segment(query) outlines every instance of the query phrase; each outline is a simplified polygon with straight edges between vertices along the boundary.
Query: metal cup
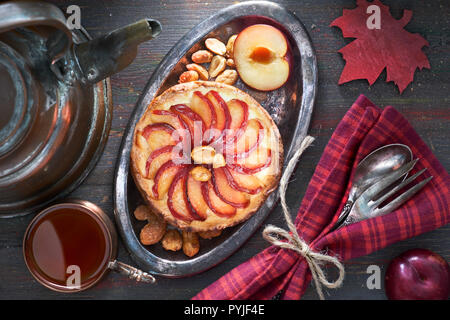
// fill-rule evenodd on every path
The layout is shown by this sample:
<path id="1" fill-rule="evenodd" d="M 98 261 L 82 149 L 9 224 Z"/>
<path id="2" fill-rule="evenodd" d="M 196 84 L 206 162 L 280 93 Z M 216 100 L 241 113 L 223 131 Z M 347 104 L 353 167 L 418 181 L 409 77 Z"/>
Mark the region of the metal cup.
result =
<path id="1" fill-rule="evenodd" d="M 109 270 L 113 270 L 123 274 L 134 280 L 150 283 L 154 283 L 155 279 L 152 275 L 126 264 L 116 260 L 117 254 L 117 244 L 118 238 L 113 223 L 101 208 L 90 202 L 82 200 L 69 200 L 49 207 L 43 210 L 34 217 L 30 223 L 25 233 L 23 241 L 23 251 L 24 259 L 28 269 L 34 278 L 41 284 L 50 289 L 58 292 L 71 293 L 85 290 L 97 284 L 105 275 Z M 37 222 L 42 220 L 45 216 L 58 210 L 67 209 L 76 209 L 81 214 L 85 214 L 89 215 L 102 231 L 106 243 L 103 262 L 99 266 L 95 274 L 90 277 L 88 281 L 82 282 L 77 286 L 69 285 L 63 285 L 49 279 L 41 269 L 33 257 L 33 244 L 31 240 L 30 235 L 37 226 Z"/>

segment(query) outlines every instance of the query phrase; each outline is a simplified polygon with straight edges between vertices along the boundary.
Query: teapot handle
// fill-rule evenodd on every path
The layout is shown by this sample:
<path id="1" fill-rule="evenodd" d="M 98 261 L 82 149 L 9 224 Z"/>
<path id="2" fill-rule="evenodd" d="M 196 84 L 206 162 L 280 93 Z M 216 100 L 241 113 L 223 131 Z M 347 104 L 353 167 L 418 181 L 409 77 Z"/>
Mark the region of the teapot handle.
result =
<path id="1" fill-rule="evenodd" d="M 36 2 L 15 2 L 0 3 L 0 33 L 6 32 L 20 27 L 35 26 L 45 26 L 55 28 L 55 32 L 51 33 L 48 38 L 47 43 L 48 54 L 51 60 L 51 68 L 54 72 L 56 62 L 64 56 L 66 52 L 72 45 L 72 34 L 66 24 L 66 18 L 59 8 L 54 5 L 48 3 L 36 1 Z"/>

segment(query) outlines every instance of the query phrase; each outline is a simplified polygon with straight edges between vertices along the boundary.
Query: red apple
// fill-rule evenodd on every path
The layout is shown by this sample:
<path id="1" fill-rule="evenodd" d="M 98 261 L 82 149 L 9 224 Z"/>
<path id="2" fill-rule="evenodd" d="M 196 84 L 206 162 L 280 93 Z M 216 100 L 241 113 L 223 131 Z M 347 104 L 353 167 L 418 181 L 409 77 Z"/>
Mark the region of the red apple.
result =
<path id="1" fill-rule="evenodd" d="M 439 255 L 431 251 L 424 249 L 413 249 L 403 253 L 392 260 L 388 267 L 385 277 L 385 288 L 387 297 L 392 300 L 444 300 L 448 299 L 450 284 L 450 270 L 449 265 L 446 260 Z"/>
<path id="2" fill-rule="evenodd" d="M 282 32 L 276 28 L 272 26 L 264 24 L 255 24 L 241 31 L 235 41 L 233 51 L 236 68 L 243 82 L 255 89 L 263 91 L 267 91 L 274 90 L 280 87 L 288 80 L 290 72 L 290 59 L 287 58 L 288 54 L 288 43 Z"/>

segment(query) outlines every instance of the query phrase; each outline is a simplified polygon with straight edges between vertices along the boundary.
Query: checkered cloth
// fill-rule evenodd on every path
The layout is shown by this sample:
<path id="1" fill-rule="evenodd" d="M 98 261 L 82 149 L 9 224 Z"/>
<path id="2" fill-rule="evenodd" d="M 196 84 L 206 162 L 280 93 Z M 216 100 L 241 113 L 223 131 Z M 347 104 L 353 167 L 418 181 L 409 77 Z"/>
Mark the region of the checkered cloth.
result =
<path id="1" fill-rule="evenodd" d="M 346 114 L 334 132 L 316 168 L 298 212 L 295 222 L 299 235 L 316 251 L 325 251 L 331 255 L 337 256 L 342 261 L 369 254 L 398 241 L 410 238 L 445 225 L 450 221 L 450 176 L 404 117 L 392 107 L 387 107 L 383 110 L 377 107 L 362 94 Z M 349 192 L 349 183 L 357 163 L 377 147 L 392 143 L 403 143 L 410 147 L 415 158 L 420 158 L 411 174 L 425 168 L 429 169 L 416 180 L 420 181 L 431 175 L 435 176 L 421 191 L 395 211 L 389 214 L 353 224 L 328 233 L 343 208 Z M 312 279 L 306 260 L 293 251 L 271 246 L 244 263 L 238 266 L 196 295 L 193 299 L 270 299 L 282 291 L 281 299 L 300 299 Z"/>

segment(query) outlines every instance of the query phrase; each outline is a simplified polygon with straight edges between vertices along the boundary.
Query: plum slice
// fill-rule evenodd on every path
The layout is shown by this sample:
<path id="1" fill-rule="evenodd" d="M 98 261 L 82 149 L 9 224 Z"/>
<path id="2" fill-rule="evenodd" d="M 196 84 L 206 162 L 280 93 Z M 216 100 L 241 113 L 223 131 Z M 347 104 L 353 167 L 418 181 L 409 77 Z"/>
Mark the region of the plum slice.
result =
<path id="1" fill-rule="evenodd" d="M 198 220 L 206 220 L 207 216 L 208 209 L 209 207 L 203 196 L 202 189 L 202 182 L 197 180 L 190 174 L 188 174 L 187 181 L 187 193 L 188 201 L 192 207 L 193 211 L 197 214 L 200 219 Z"/>
<path id="2" fill-rule="evenodd" d="M 173 152 L 177 152 L 174 145 L 168 145 L 153 151 L 149 156 L 146 162 L 146 176 L 148 179 L 152 179 L 155 177 L 156 173 L 161 166 L 168 161 L 172 160 L 174 156 Z M 181 155 L 181 150 L 180 153 Z"/>
<path id="3" fill-rule="evenodd" d="M 186 129 L 185 125 L 178 115 L 168 110 L 163 110 L 155 109 L 157 110 L 152 110 L 150 114 L 150 119 L 151 119 L 153 123 L 165 123 L 177 130 L 182 129 Z"/>
<path id="4" fill-rule="evenodd" d="M 249 198 L 247 194 L 232 188 L 227 178 L 224 167 L 220 167 L 222 168 L 217 168 L 213 169 L 213 173 L 212 177 L 214 189 L 221 200 L 237 208 L 244 208 L 248 206 L 249 202 Z"/>
<path id="5" fill-rule="evenodd" d="M 217 130 L 214 135 L 212 141 L 215 141 L 221 138 L 224 134 L 224 130 L 226 130 L 229 128 L 231 121 L 231 116 L 226 102 L 225 102 L 217 91 L 211 90 L 206 94 L 206 98 L 210 101 L 214 108 L 216 115 L 216 122 L 213 128 Z"/>
<path id="6" fill-rule="evenodd" d="M 261 147 L 257 149 L 250 153 L 248 157 L 243 159 L 239 159 L 232 163 L 228 164 L 229 168 L 239 173 L 250 175 L 261 171 L 271 165 L 272 157 L 272 153 L 271 149 Z"/>
<path id="7" fill-rule="evenodd" d="M 226 154 L 230 156 L 230 154 L 236 158 L 245 158 L 249 156 L 249 154 L 257 148 L 261 142 L 264 136 L 264 128 L 260 121 L 256 119 L 252 119 L 248 121 L 247 125 L 244 129 L 240 129 L 244 133 L 239 134 L 239 138 L 232 144 L 227 144 L 226 149 Z"/>
<path id="8" fill-rule="evenodd" d="M 245 102 L 237 99 L 233 99 L 229 101 L 228 100 L 227 104 L 229 112 L 230 112 L 231 120 L 226 136 L 226 141 L 227 143 L 236 141 L 243 132 L 247 125 L 249 113 L 248 106 Z"/>
<path id="9" fill-rule="evenodd" d="M 251 194 L 256 194 L 260 192 L 263 186 L 262 182 L 256 177 L 252 175 L 250 175 L 239 173 L 233 170 L 228 168 L 224 168 L 225 173 L 228 181 L 231 187 L 239 191 L 244 192 Z"/>
<path id="10" fill-rule="evenodd" d="M 195 91 L 192 96 L 191 102 L 190 106 L 192 110 L 200 116 L 205 124 L 207 130 L 215 126 L 216 120 L 216 115 L 214 107 L 210 101 L 199 91 Z"/>
<path id="11" fill-rule="evenodd" d="M 178 104 L 170 107 L 170 110 L 181 117 L 185 124 L 186 124 L 190 134 L 191 140 L 191 146 L 202 145 L 203 134 L 206 129 L 206 126 L 202 118 L 188 106 L 183 104 Z"/>
<path id="12" fill-rule="evenodd" d="M 141 142 L 138 138 L 138 143 L 140 147 L 148 147 L 152 150 L 156 150 L 168 145 L 174 145 L 180 142 L 175 139 L 175 135 L 173 133 L 175 129 L 171 126 L 167 124 L 163 123 L 158 123 L 156 124 L 148 125 L 142 130 L 141 135 L 144 138 L 145 142 Z"/>
<path id="13" fill-rule="evenodd" d="M 210 208 L 217 216 L 222 217 L 228 218 L 233 217 L 236 213 L 236 208 L 233 206 L 225 202 L 217 195 L 211 182 L 212 181 L 202 182 L 202 193 L 205 200 Z"/>
<path id="14" fill-rule="evenodd" d="M 152 188 L 153 198 L 156 199 L 161 199 L 167 192 L 173 180 L 177 174 L 180 170 L 185 168 L 186 165 L 176 163 L 172 161 L 168 161 L 161 166 L 157 171 L 154 178 L 154 184 Z"/>
<path id="15" fill-rule="evenodd" d="M 170 211 L 175 218 L 181 220 L 188 222 L 193 221 L 192 211 L 188 202 L 186 191 L 186 181 L 188 174 L 187 168 L 179 169 L 174 177 L 168 190 L 168 195 L 167 204 Z"/>

